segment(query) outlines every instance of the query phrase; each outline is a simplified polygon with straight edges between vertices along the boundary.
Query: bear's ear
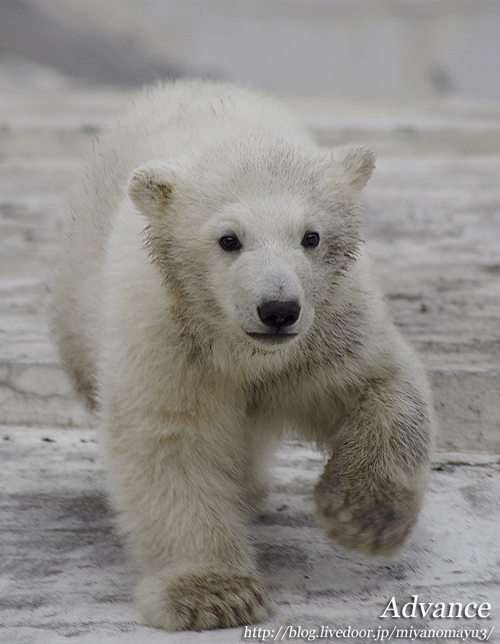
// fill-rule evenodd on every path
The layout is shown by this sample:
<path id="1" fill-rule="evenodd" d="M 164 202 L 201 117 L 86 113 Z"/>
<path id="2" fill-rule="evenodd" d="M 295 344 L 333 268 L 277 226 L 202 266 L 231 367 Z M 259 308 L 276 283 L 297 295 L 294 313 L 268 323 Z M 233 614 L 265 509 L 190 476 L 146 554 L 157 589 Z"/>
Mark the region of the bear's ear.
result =
<path id="1" fill-rule="evenodd" d="M 174 169 L 170 166 L 166 164 L 150 164 L 139 167 L 135 170 L 129 182 L 128 191 L 133 202 L 140 212 L 151 220 L 153 220 L 164 215 L 172 200 L 172 195 L 176 179 L 176 174 Z"/>
<path id="2" fill-rule="evenodd" d="M 359 192 L 363 188 L 371 176 L 374 168 L 376 158 L 375 153 L 371 150 L 362 146 L 349 146 L 334 148 L 331 152 L 331 160 L 333 161 L 335 174 L 338 178 L 349 185 L 354 191 Z"/>

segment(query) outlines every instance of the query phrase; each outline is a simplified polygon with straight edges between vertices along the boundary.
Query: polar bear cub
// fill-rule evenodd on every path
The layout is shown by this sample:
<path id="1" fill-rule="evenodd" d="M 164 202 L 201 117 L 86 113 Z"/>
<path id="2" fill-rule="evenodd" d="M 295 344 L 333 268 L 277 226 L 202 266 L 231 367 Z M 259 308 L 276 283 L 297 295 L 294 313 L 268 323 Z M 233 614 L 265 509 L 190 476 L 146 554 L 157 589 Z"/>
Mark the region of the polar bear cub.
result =
<path id="1" fill-rule="evenodd" d="M 315 489 L 318 522 L 335 544 L 367 554 L 392 554 L 401 546 L 417 518 L 427 478 L 432 423 L 426 379 L 416 359 L 390 321 L 360 249 L 358 195 L 373 171 L 375 154 L 362 147 L 319 149 L 283 106 L 267 97 L 223 83 L 180 81 L 144 91 L 129 109 L 97 142 L 87 171 L 74 194 L 53 286 L 53 325 L 63 362 L 79 390 L 100 413 L 110 473 L 111 497 L 142 574 L 136 599 L 148 624 L 170 630 L 228 627 L 263 621 L 273 612 L 273 604 L 257 575 L 245 530 L 252 509 L 267 492 L 265 461 L 276 439 L 290 430 L 326 451 L 330 458 Z"/>

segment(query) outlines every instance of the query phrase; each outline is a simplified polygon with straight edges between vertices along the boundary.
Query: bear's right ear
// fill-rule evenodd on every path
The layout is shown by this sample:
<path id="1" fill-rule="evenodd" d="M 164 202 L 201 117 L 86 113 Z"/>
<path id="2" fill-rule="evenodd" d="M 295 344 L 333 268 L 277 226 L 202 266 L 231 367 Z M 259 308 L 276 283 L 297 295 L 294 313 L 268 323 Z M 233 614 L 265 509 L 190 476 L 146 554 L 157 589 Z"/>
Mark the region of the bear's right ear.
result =
<path id="1" fill-rule="evenodd" d="M 129 182 L 128 191 L 133 202 L 140 212 L 152 221 L 159 218 L 162 219 L 172 200 L 172 195 L 176 181 L 176 175 L 175 171 L 171 166 L 164 164 L 150 164 L 139 167 L 135 170 Z"/>
<path id="2" fill-rule="evenodd" d="M 356 192 L 360 192 L 371 176 L 375 165 L 376 156 L 372 150 L 362 146 L 349 145 L 333 148 L 329 153 L 331 156 L 332 165 L 343 182 Z"/>

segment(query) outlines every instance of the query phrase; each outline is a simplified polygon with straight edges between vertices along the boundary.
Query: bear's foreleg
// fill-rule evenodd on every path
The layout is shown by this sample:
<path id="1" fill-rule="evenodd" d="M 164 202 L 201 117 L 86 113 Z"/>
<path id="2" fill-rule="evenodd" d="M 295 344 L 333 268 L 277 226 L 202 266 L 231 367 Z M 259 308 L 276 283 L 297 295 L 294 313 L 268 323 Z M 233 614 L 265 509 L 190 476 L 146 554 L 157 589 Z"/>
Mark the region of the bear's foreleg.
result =
<path id="1" fill-rule="evenodd" d="M 417 519 L 427 481 L 431 431 L 430 411 L 425 396 L 407 382 L 398 379 L 381 379 L 369 383 L 334 429 L 328 442 L 329 460 L 315 489 L 315 499 L 318 520 L 330 538 L 343 547 L 371 555 L 391 555 L 398 551 Z"/>
<path id="2" fill-rule="evenodd" d="M 141 568 L 142 578 L 137 590 L 136 599 L 148 625 L 173 631 L 186 629 L 201 630 L 250 624 L 264 620 L 273 612 L 273 604 L 264 588 L 255 576 L 245 532 L 245 524 L 248 509 L 242 500 L 245 496 L 239 476 L 240 469 L 233 459 L 238 455 L 228 454 L 228 444 L 215 445 L 213 436 L 208 440 L 191 436 L 188 440 L 181 433 L 145 438 L 132 444 L 122 435 L 108 441 L 108 456 L 112 462 L 115 479 L 112 486 L 122 529 L 127 535 Z"/>

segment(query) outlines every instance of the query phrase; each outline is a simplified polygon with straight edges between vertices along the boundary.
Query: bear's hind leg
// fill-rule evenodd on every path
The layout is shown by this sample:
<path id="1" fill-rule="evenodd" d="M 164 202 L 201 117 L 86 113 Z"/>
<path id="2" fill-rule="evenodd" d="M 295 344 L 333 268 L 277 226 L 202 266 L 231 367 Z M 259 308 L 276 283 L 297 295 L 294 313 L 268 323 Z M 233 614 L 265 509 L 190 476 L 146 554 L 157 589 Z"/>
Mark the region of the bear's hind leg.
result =
<path id="1" fill-rule="evenodd" d="M 243 476 L 243 501 L 248 507 L 252 515 L 258 512 L 268 495 L 271 487 L 271 463 L 278 444 L 278 440 L 275 434 L 266 426 L 249 422 L 245 441 L 246 447 L 246 464 Z"/>

